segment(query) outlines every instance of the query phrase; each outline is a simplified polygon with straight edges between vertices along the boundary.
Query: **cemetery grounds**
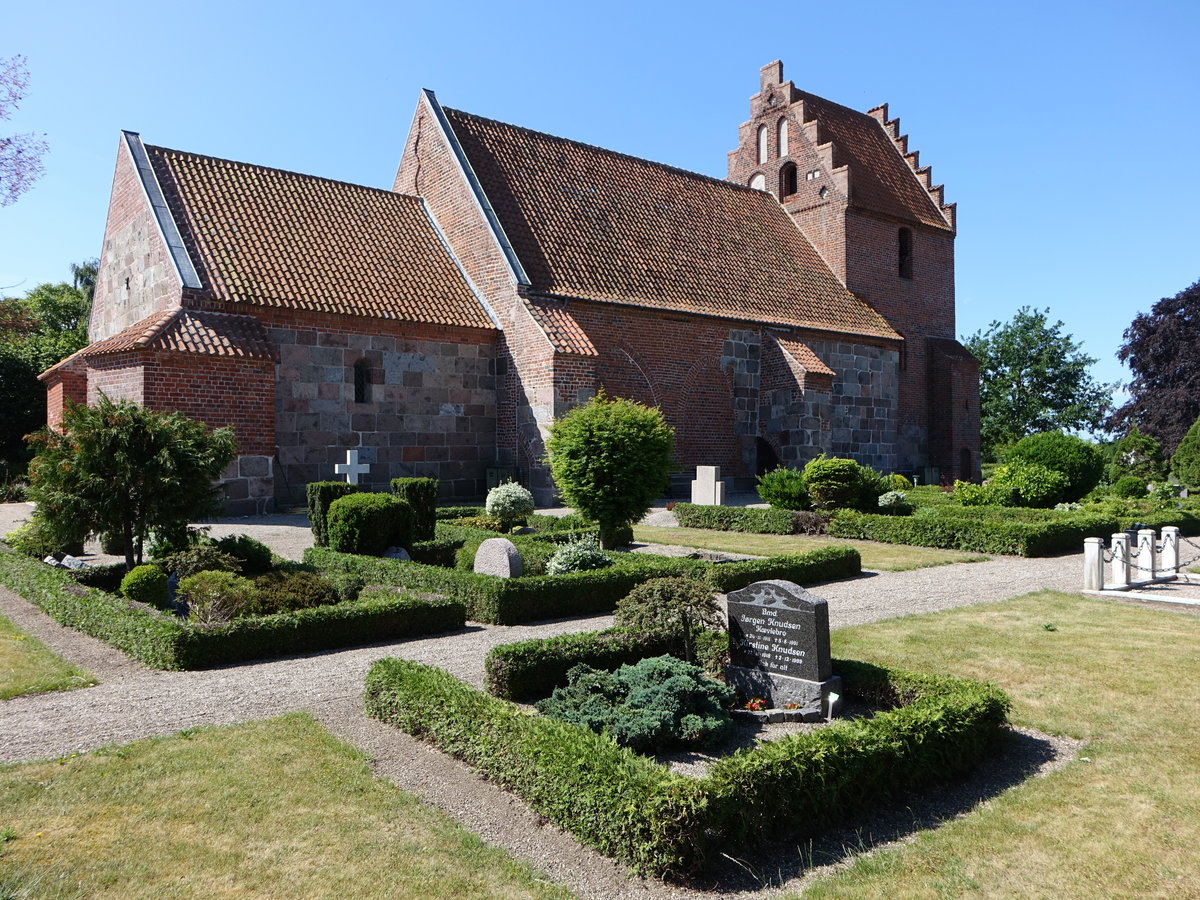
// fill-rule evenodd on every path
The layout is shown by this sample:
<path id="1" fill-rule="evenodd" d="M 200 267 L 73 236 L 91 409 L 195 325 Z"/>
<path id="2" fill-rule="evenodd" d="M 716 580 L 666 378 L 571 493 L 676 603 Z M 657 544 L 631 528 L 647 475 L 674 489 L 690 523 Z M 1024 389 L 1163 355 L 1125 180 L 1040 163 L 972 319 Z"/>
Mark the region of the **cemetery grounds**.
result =
<path id="1" fill-rule="evenodd" d="M 832 654 L 896 667 L 994 681 L 1012 698 L 1011 723 L 1024 730 L 979 776 L 948 785 L 874 816 L 854 820 L 827 838 L 770 851 L 732 866 L 723 896 L 902 897 L 931 896 L 1200 897 L 1200 872 L 1193 853 L 1200 840 L 1200 751 L 1193 728 L 1200 715 L 1200 620 L 1191 610 L 1129 604 L 1061 592 L 1028 592 L 1019 567 L 1039 561 L 1009 560 L 887 574 L 816 588 L 815 593 L 890 595 L 871 623 L 848 625 L 833 615 Z M 335 737 L 310 714 L 295 713 L 245 724 L 199 728 L 0 769 L 0 897 L 157 897 L 161 896 L 400 897 L 718 896 L 621 876 L 618 869 L 559 835 L 556 841 L 515 801 L 484 812 L 488 786 L 453 771 L 458 765 L 441 759 L 429 770 L 463 780 L 469 788 L 448 798 L 440 786 L 407 783 L 399 772 L 425 751 L 397 733 L 365 739 L 346 727 Z M 928 595 L 934 587 L 977 600 L 984 589 L 1003 592 L 1008 578 L 1017 598 L 905 616 L 907 593 Z M 2 702 L 0 721 L 39 700 L 26 695 Z M 389 761 L 380 740 L 390 739 L 409 756 Z M 393 780 L 451 812 L 449 817 L 395 786 Z M 87 715 L 88 689 L 58 696 L 78 699 L 79 715 Z M 57 678 L 88 679 L 68 663 Z M 455 818 L 509 851 L 485 845 Z M 1061 560 L 1076 578 L 1078 557 Z M 463 640 L 454 635 L 410 644 Z M 5 655 L 4 682 L 15 681 Z M 40 665 L 59 665 L 39 651 Z"/>

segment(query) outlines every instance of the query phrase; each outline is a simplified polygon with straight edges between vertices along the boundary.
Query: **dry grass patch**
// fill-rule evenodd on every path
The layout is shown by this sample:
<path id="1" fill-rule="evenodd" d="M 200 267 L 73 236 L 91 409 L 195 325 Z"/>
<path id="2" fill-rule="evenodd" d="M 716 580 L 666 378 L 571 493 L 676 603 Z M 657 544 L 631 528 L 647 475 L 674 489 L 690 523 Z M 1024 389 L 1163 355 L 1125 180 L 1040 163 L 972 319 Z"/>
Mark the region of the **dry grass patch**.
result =
<path id="1" fill-rule="evenodd" d="M 1005 792 L 962 817 L 898 847 L 864 855 L 843 871 L 816 882 L 804 897 L 1062 897 L 1200 897 L 1200 866 L 1194 850 L 1200 843 L 1200 744 L 1194 735 L 1200 717 L 1200 617 L 1048 592 L 990 605 L 900 619 L 834 632 L 835 655 L 997 682 L 1013 699 L 1012 722 L 1087 740 L 1080 759 L 1060 771 Z"/>
<path id="2" fill-rule="evenodd" d="M 866 541 L 799 535 L 769 535 L 687 528 L 670 528 L 638 525 L 634 527 L 634 536 L 639 542 L 655 543 L 761 556 L 771 556 L 801 553 L 829 546 L 851 546 L 859 551 L 864 569 L 879 571 L 902 571 L 945 564 L 984 561 L 987 556 L 956 551 L 877 543 Z"/>
<path id="3" fill-rule="evenodd" d="M 305 714 L 225 728 L 206 728 L 49 762 L 21 764 L 0 769 L 0 897 L 179 898 L 395 898 L 554 898 L 571 896 L 397 788 L 373 776 L 362 755 L 333 737 Z"/>
<path id="4" fill-rule="evenodd" d="M 55 654 L 35 638 L 20 631 L 6 618 L 0 615 L 0 700 L 8 699 L 19 695 L 69 689 L 95 684 L 95 680 Z"/>

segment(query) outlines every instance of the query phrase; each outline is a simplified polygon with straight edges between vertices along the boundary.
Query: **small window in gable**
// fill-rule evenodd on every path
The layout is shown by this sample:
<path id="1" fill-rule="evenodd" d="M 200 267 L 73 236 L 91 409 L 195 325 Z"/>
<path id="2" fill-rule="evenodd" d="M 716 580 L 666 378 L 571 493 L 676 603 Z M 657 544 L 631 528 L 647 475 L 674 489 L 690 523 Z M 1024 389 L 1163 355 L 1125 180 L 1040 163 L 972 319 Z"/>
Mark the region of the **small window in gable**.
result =
<path id="1" fill-rule="evenodd" d="M 750 188 L 758 190 L 766 190 L 765 176 L 761 173 L 757 173 L 752 176 L 748 184 Z"/>
<path id="2" fill-rule="evenodd" d="M 366 403 L 370 401 L 370 367 L 367 359 L 360 359 L 353 365 L 354 397 L 354 403 Z"/>
<path id="3" fill-rule="evenodd" d="M 768 144 L 768 135 L 766 126 L 763 125 L 758 127 L 757 136 L 757 160 L 759 164 L 767 162 L 769 149 Z"/>
<path id="4" fill-rule="evenodd" d="M 778 155 L 785 158 L 789 153 L 789 146 L 788 123 L 786 118 L 780 118 L 778 125 Z"/>
<path id="5" fill-rule="evenodd" d="M 912 280 L 913 275 L 913 257 L 912 234 L 911 230 L 907 228 L 900 228 L 898 235 L 898 271 L 899 277 Z"/>
<path id="6" fill-rule="evenodd" d="M 789 161 L 780 169 L 780 180 L 779 195 L 781 199 L 789 197 L 793 195 L 797 192 L 797 184 L 798 178 L 796 165 Z"/>

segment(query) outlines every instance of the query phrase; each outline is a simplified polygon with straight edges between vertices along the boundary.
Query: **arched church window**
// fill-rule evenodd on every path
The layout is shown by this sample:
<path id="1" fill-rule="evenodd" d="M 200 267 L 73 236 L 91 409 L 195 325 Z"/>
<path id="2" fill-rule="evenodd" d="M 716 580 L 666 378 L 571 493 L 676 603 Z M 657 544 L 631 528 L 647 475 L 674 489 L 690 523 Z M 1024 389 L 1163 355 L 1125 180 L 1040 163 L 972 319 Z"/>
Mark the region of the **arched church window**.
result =
<path id="1" fill-rule="evenodd" d="M 765 176 L 761 173 L 757 173 L 750 178 L 748 185 L 749 187 L 758 190 L 766 190 Z"/>
<path id="2" fill-rule="evenodd" d="M 780 171 L 779 197 L 782 199 L 792 196 L 797 192 L 797 184 L 798 178 L 796 165 L 789 161 L 783 165 Z"/>
<path id="3" fill-rule="evenodd" d="M 905 279 L 913 279 L 913 255 L 912 232 L 907 228 L 900 228 L 898 234 L 898 276 Z"/>
<path id="4" fill-rule="evenodd" d="M 777 139 L 778 151 L 779 157 L 786 157 L 789 153 L 789 144 L 788 123 L 786 118 L 780 118 L 778 125 Z"/>
<path id="5" fill-rule="evenodd" d="M 353 365 L 354 403 L 364 403 L 369 402 L 370 367 L 367 359 L 360 359 Z"/>
<path id="6" fill-rule="evenodd" d="M 757 159 L 758 163 L 765 163 L 768 158 L 768 133 L 765 124 L 758 127 L 757 136 Z"/>

